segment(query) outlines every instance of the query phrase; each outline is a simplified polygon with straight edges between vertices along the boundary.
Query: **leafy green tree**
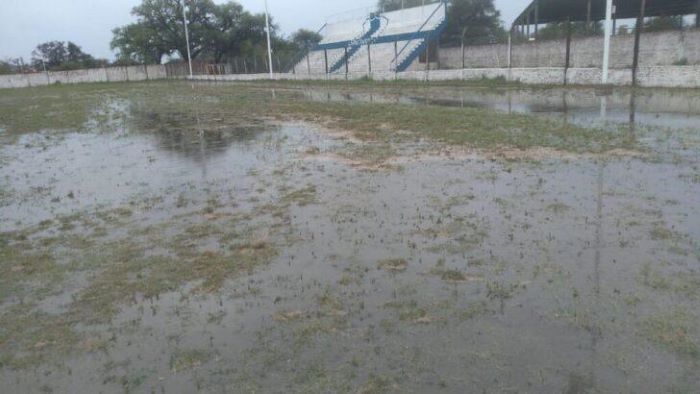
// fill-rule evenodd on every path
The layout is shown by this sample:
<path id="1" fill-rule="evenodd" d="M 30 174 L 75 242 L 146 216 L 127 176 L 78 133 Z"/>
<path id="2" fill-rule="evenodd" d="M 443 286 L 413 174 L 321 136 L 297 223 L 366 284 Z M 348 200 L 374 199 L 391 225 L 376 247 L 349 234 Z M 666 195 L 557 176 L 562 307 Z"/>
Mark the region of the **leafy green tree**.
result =
<path id="1" fill-rule="evenodd" d="M 66 70 L 86 68 L 92 68 L 104 63 L 106 61 L 97 60 L 92 56 L 83 52 L 81 48 L 72 42 L 52 41 L 38 45 L 32 53 L 32 63 L 34 68 L 41 70 L 45 65 L 48 70 Z"/>
<path id="2" fill-rule="evenodd" d="M 251 14 L 236 2 L 231 1 L 218 5 L 211 0 L 186 0 L 191 54 L 193 59 L 204 58 L 218 62 L 238 56 L 251 56 L 263 50 L 266 43 L 265 20 L 264 14 Z M 187 60 L 187 50 L 185 37 L 182 4 L 180 0 L 142 0 L 141 4 L 132 10 L 138 22 L 113 30 L 114 36 L 111 45 L 118 53 L 118 58 L 125 62 L 159 63 L 163 55 L 178 54 L 181 59 Z M 271 22 L 271 34 L 275 40 L 277 27 Z"/>
<path id="3" fill-rule="evenodd" d="M 677 30 L 683 28 L 683 16 L 677 15 L 679 16 L 662 16 L 650 18 L 645 22 L 644 31 L 649 32 L 661 31 L 668 30 Z"/>
<path id="4" fill-rule="evenodd" d="M 567 36 L 567 22 L 561 22 L 557 23 L 551 23 L 538 30 L 538 40 L 547 40 L 562 39 Z M 603 26 L 602 22 L 594 22 L 590 24 L 586 22 L 571 22 L 571 28 L 572 36 L 577 37 L 582 37 L 600 35 L 603 30 Z"/>
<path id="5" fill-rule="evenodd" d="M 291 35 L 291 41 L 295 47 L 300 50 L 305 49 L 309 49 L 320 42 L 322 40 L 322 36 L 319 34 L 310 30 L 300 29 Z"/>
<path id="6" fill-rule="evenodd" d="M 144 24 L 131 24 L 112 30 L 114 37 L 110 45 L 112 50 L 117 50 L 117 59 L 116 63 L 124 65 L 139 64 L 159 64 L 162 58 L 168 51 L 157 39 L 157 33 L 153 31 L 150 27 Z"/>
<path id="7" fill-rule="evenodd" d="M 503 27 L 500 17 L 500 12 L 495 7 L 493 0 L 452 0 L 451 4 L 448 9 L 447 15 L 448 25 L 442 37 L 442 42 L 449 45 L 459 45 L 463 39 L 465 44 L 477 44 L 498 42 L 502 41 L 507 37 L 507 33 Z"/>
<path id="8" fill-rule="evenodd" d="M 0 60 L 0 75 L 7 74 L 14 74 L 18 72 L 18 68 L 11 59 L 7 59 L 9 60 Z"/>

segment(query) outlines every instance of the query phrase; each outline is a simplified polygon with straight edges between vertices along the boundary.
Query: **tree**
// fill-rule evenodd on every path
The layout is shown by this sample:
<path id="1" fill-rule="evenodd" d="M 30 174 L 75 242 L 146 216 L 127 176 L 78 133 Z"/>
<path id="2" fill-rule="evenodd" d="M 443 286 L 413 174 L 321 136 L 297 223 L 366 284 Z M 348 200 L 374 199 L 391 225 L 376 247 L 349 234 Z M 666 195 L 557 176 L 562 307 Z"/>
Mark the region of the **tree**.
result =
<path id="1" fill-rule="evenodd" d="M 9 60 L 0 60 L 0 75 L 7 74 L 14 74 L 18 72 L 18 68 L 12 59 L 7 59 Z"/>
<path id="2" fill-rule="evenodd" d="M 445 31 L 442 36 L 442 42 L 451 45 L 457 45 L 461 43 L 463 38 L 465 44 L 477 44 L 499 42 L 504 40 L 508 35 L 502 25 L 500 18 L 500 12 L 496 9 L 492 0 L 453 0 L 448 10 L 447 15 L 448 23 Z"/>
<path id="3" fill-rule="evenodd" d="M 676 16 L 662 16 L 650 18 L 645 22 L 644 31 L 651 32 L 657 31 L 672 30 L 677 30 L 683 28 L 683 16 L 678 15 Z"/>
<path id="4" fill-rule="evenodd" d="M 169 52 L 157 39 L 157 33 L 144 24 L 132 24 L 112 30 L 114 37 L 110 45 L 112 50 L 117 50 L 117 63 L 126 65 L 137 64 L 160 64 L 162 57 Z"/>
<path id="5" fill-rule="evenodd" d="M 264 14 L 252 14 L 243 9 L 241 5 L 233 1 L 218 5 L 211 0 L 186 0 L 191 55 L 192 59 L 205 58 L 220 62 L 227 58 L 250 55 L 263 49 L 266 43 Z M 181 59 L 187 60 L 187 50 L 185 37 L 182 5 L 180 0 L 142 0 L 142 4 L 131 10 L 138 22 L 113 30 L 114 36 L 111 44 L 112 48 L 118 51 L 118 58 L 125 62 L 159 63 L 163 55 L 178 54 Z M 275 39 L 277 27 L 271 22 L 271 34 Z"/>
<path id="6" fill-rule="evenodd" d="M 543 40 L 548 40 L 561 39 L 567 37 L 567 22 L 560 22 L 556 23 L 551 23 L 538 30 L 538 39 Z M 586 22 L 571 22 L 571 26 L 572 36 L 582 37 L 599 35 L 603 28 L 602 22 L 593 22 L 589 24 Z"/>
<path id="7" fill-rule="evenodd" d="M 83 52 L 81 48 L 72 42 L 52 41 L 38 45 L 32 53 L 32 64 L 35 69 L 43 69 L 44 65 L 48 70 L 67 70 L 94 67 L 105 61 L 98 61 L 92 56 Z"/>
<path id="8" fill-rule="evenodd" d="M 315 32 L 309 30 L 303 29 L 299 29 L 298 31 L 292 34 L 291 39 L 292 44 L 299 50 L 305 50 L 309 49 L 320 42 L 322 40 L 322 36 Z"/>

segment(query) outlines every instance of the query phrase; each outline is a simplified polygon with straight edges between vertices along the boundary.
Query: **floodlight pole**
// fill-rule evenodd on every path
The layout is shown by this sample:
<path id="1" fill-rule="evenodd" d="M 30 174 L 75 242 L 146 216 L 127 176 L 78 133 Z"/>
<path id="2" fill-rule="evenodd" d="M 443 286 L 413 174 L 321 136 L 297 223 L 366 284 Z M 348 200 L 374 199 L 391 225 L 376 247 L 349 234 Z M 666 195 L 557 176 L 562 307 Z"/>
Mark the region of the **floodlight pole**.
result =
<path id="1" fill-rule="evenodd" d="M 265 8 L 265 16 L 267 35 L 267 46 L 269 62 L 269 73 L 270 79 L 273 79 L 273 65 L 272 61 L 271 40 L 270 33 L 269 14 L 267 0 L 264 0 Z"/>
<path id="2" fill-rule="evenodd" d="M 185 0 L 182 0 L 183 13 L 183 17 L 185 32 L 186 41 L 187 49 L 187 53 L 189 68 L 189 74 L 191 80 L 193 77 L 192 59 L 191 57 L 190 44 L 188 27 L 187 14 Z"/>
<path id="3" fill-rule="evenodd" d="M 606 15 L 604 33 L 604 55 L 603 60 L 602 81 L 603 85 L 608 83 L 609 71 L 610 49 L 611 34 L 612 12 L 612 0 L 606 0 Z"/>

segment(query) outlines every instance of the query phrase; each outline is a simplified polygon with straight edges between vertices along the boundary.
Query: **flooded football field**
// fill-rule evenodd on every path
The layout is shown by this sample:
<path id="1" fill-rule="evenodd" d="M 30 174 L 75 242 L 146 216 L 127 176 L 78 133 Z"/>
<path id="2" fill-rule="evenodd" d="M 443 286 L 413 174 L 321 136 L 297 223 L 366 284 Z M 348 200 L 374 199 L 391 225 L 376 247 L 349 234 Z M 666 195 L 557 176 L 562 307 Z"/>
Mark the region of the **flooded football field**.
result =
<path id="1" fill-rule="evenodd" d="M 428 392 L 581 393 L 698 392 L 700 381 L 700 93 L 690 90 L 613 90 L 507 87 L 498 88 L 280 84 L 189 84 L 160 83 L 41 88 L 0 92 L 0 193 L 0 392 L 209 393 L 268 392 Z M 437 131 L 427 135 L 390 116 L 369 133 L 362 121 L 403 111 L 426 117 Z M 312 113 L 334 105 L 335 117 Z M 439 134 L 442 122 L 460 136 Z M 502 137 L 495 142 L 484 137 L 492 129 Z M 526 130 L 536 124 L 547 140 Z"/>

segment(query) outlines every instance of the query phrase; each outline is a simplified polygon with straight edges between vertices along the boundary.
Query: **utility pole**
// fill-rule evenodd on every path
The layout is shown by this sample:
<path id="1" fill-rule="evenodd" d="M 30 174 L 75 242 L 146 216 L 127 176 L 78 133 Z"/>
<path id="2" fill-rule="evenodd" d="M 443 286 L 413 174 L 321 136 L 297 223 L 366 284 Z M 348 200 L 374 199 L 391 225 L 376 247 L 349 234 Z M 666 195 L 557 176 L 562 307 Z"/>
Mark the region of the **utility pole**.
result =
<path id="1" fill-rule="evenodd" d="M 187 53 L 189 68 L 189 73 L 190 79 L 193 78 L 193 71 L 191 55 L 190 46 L 189 34 L 188 27 L 187 14 L 185 0 L 182 1 L 183 13 L 183 18 L 184 24 L 185 34 L 187 49 Z"/>
<path id="2" fill-rule="evenodd" d="M 602 81 L 603 85 L 608 83 L 609 69 L 610 47 L 612 22 L 612 0 L 606 0 L 606 15 L 604 33 L 604 55 L 603 60 Z"/>
<path id="3" fill-rule="evenodd" d="M 269 71 L 270 79 L 273 79 L 273 65 L 272 61 L 271 40 L 270 33 L 269 14 L 267 0 L 264 0 L 265 8 L 265 16 L 267 35 L 267 46 L 269 62 Z"/>

